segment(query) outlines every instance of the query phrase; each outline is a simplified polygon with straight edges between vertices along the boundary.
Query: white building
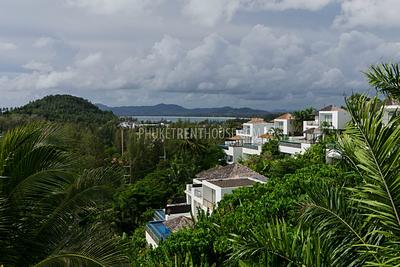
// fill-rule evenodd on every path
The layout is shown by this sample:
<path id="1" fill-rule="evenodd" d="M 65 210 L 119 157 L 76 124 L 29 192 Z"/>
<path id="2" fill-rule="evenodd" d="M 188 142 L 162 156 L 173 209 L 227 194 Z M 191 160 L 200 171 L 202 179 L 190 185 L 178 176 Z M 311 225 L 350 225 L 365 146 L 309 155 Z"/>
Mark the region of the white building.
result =
<path id="1" fill-rule="evenodd" d="M 200 173 L 193 179 L 193 184 L 187 184 L 185 192 L 187 204 L 191 205 L 192 214 L 196 218 L 200 209 L 206 212 L 212 213 L 218 203 L 226 194 L 230 194 L 234 189 L 251 186 L 258 182 L 263 184 L 267 181 L 266 177 L 252 170 L 245 166 L 238 164 L 233 164 L 222 167 L 222 165 Z"/>
<path id="2" fill-rule="evenodd" d="M 319 121 L 320 127 L 324 127 L 325 126 L 329 127 L 333 129 L 341 130 L 345 129 L 346 125 L 350 120 L 350 116 L 347 111 L 342 108 L 338 107 L 334 105 L 330 105 L 323 108 L 319 111 Z"/>
<path id="3" fill-rule="evenodd" d="M 347 111 L 341 108 L 334 105 L 330 105 L 320 109 L 317 115 L 316 113 L 313 121 L 303 121 L 303 136 L 293 136 L 286 138 L 280 142 L 279 149 L 282 153 L 293 155 L 298 154 L 302 154 L 313 144 L 318 141 L 318 139 L 322 134 L 322 128 L 326 128 L 330 129 L 341 130 L 345 129 L 346 125 L 350 120 L 350 116 Z"/>
<path id="4" fill-rule="evenodd" d="M 191 227 L 193 224 L 190 205 L 183 203 L 179 203 L 177 204 L 167 204 L 165 209 L 159 209 L 154 212 L 153 220 L 147 223 L 145 230 L 145 235 L 147 244 L 153 248 L 158 247 L 159 243 L 168 238 L 170 234 L 179 230 L 183 228 Z"/>
<path id="5" fill-rule="evenodd" d="M 396 112 L 400 112 L 400 104 L 395 101 L 389 99 L 385 101 L 384 111 L 382 120 L 384 124 L 387 124 Z"/>
<path id="6" fill-rule="evenodd" d="M 224 150 L 227 157 L 227 161 L 229 164 L 238 162 L 245 159 L 250 155 L 261 155 L 262 145 L 268 140 L 262 137 L 267 133 L 271 132 L 274 126 L 274 122 L 266 122 L 261 118 L 252 118 L 251 120 L 243 124 L 242 129 L 236 131 L 236 135 L 233 137 L 226 140 L 225 144 L 221 146 Z"/>
<path id="7" fill-rule="evenodd" d="M 293 135 L 295 130 L 293 122 L 294 122 L 294 117 L 292 114 L 288 113 L 286 113 L 274 119 L 274 127 L 275 129 L 279 129 L 281 130 L 283 135 L 286 136 Z"/>

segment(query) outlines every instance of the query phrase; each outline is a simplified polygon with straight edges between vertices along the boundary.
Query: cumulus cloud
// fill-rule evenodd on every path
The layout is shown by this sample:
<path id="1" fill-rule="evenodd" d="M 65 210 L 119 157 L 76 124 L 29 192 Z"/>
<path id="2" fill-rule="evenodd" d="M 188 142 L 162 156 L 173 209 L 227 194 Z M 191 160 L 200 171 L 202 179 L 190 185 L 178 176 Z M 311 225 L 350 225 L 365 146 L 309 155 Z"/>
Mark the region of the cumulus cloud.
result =
<path id="1" fill-rule="evenodd" d="M 341 4 L 341 14 L 335 20 L 334 25 L 341 27 L 354 27 L 358 26 L 367 27 L 377 27 L 375 26 L 384 27 L 399 27 L 400 23 L 400 18 L 399 14 L 400 6 L 400 1 L 396 0 L 343 0 Z"/>
<path id="2" fill-rule="evenodd" d="M 282 103 L 293 108 L 300 106 L 341 101 L 344 91 L 364 89 L 367 85 L 361 72 L 371 64 L 386 61 L 398 61 L 400 57 L 400 35 L 394 31 L 376 31 L 376 27 L 398 27 L 397 16 L 392 14 L 396 9 L 398 1 L 346 0 L 170 0 L 63 0 L 66 5 L 53 5 L 53 0 L 43 0 L 46 4 L 31 5 L 33 15 L 35 7 L 41 9 L 43 20 L 31 19 L 29 23 L 29 34 L 20 29 L 17 17 L 23 16 L 0 17 L 0 23 L 7 25 L 0 30 L 2 38 L 0 42 L 0 89 L 5 97 L 0 98 L 0 105 L 7 105 L 11 98 L 20 104 L 33 97 L 58 92 L 73 93 L 111 104 L 152 104 L 163 101 L 193 106 L 244 105 L 268 109 L 281 107 Z M 15 9 L 5 13 L 18 14 L 19 6 L 15 4 Z M 322 19 L 318 12 L 325 8 L 324 13 L 329 15 Z M 336 28 L 330 27 L 336 15 Z M 15 1 L 6 0 L 11 7 Z M 282 24 L 280 13 L 286 18 Z M 304 10 L 311 11 L 306 18 Z"/>
<path id="3" fill-rule="evenodd" d="M 235 95 L 245 100 L 268 100 L 287 99 L 302 101 L 311 95 L 324 95 L 341 96 L 344 90 L 355 89 L 365 85 L 360 71 L 365 69 L 370 64 L 384 58 L 400 57 L 400 43 L 386 41 L 370 33 L 355 31 L 346 32 L 340 35 L 337 41 L 328 46 L 313 46 L 296 34 L 277 31 L 262 25 L 256 25 L 237 42 L 230 41 L 217 34 L 210 34 L 197 44 L 189 48 L 185 47 L 179 39 L 166 35 L 160 41 L 156 42 L 146 54 L 131 56 L 119 61 L 106 57 L 100 52 L 77 56 L 73 63 L 60 70 L 56 70 L 46 63 L 31 61 L 23 66 L 33 71 L 12 77 L 1 77 L 0 85 L 11 90 L 25 90 L 33 88 L 37 90 L 56 88 L 70 88 L 78 90 L 124 90 L 178 93 L 178 94 L 219 95 Z"/>

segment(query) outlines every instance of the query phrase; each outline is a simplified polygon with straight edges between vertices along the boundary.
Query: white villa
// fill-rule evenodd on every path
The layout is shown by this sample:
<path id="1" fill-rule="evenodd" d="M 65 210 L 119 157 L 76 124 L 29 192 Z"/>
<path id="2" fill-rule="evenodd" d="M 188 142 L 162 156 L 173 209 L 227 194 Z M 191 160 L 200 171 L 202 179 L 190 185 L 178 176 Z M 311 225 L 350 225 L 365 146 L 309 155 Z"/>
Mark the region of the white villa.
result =
<path id="1" fill-rule="evenodd" d="M 275 129 L 279 129 L 281 130 L 283 135 L 285 136 L 289 136 L 294 134 L 294 124 L 293 126 L 294 117 L 292 114 L 288 113 L 286 113 L 274 119 L 274 127 Z"/>
<path id="2" fill-rule="evenodd" d="M 242 129 L 236 130 L 236 134 L 234 137 L 227 139 L 223 147 L 227 156 L 227 163 L 233 163 L 245 158 L 250 155 L 260 155 L 261 151 L 262 145 L 268 139 L 265 139 L 265 133 L 270 133 L 275 126 L 274 122 L 266 122 L 260 118 L 254 118 L 249 121 L 243 124 Z"/>
<path id="3" fill-rule="evenodd" d="M 304 153 L 322 134 L 322 128 L 334 129 L 339 130 L 343 130 L 350 119 L 349 114 L 343 109 L 334 105 L 330 105 L 323 108 L 316 113 L 314 121 L 303 121 L 303 135 L 298 136 L 294 136 L 294 116 L 289 113 L 284 114 L 273 120 L 273 122 L 265 122 L 263 119 L 255 118 L 244 124 L 242 130 L 237 130 L 235 136 L 227 140 L 222 147 L 226 155 L 227 162 L 230 164 L 238 162 L 245 159 L 250 155 L 260 155 L 262 150 L 262 145 L 270 139 L 275 129 L 280 129 L 283 135 L 283 140 L 280 141 L 279 149 L 283 153 L 291 155 L 300 154 Z"/>
<path id="4" fill-rule="evenodd" d="M 165 208 L 154 211 L 154 218 L 146 226 L 145 234 L 147 244 L 154 248 L 158 246 L 160 242 L 168 238 L 170 234 L 183 228 L 193 227 L 193 219 L 197 218 L 200 209 L 207 213 L 212 213 L 215 208 L 224 196 L 231 193 L 234 189 L 251 186 L 257 183 L 265 183 L 268 178 L 240 164 L 232 164 L 225 166 L 220 166 L 198 173 L 194 179 L 192 184 L 187 184 L 185 192 L 186 196 L 186 203 L 167 204 Z"/>
<path id="5" fill-rule="evenodd" d="M 342 108 L 338 107 L 334 105 L 330 105 L 323 108 L 316 113 L 314 121 L 303 121 L 303 136 L 291 136 L 288 138 L 281 141 L 280 142 L 279 148 L 281 152 L 292 155 L 304 153 L 311 145 L 315 143 L 322 134 L 322 129 L 324 128 L 338 130 L 343 130 L 348 122 L 350 121 L 350 116 L 347 111 Z"/>
<path id="6" fill-rule="evenodd" d="M 205 212 L 212 213 L 214 209 L 225 195 L 231 193 L 235 189 L 242 187 L 252 186 L 256 183 L 264 183 L 268 180 L 266 177 L 252 170 L 245 166 L 238 164 L 232 164 L 225 166 L 220 166 L 198 173 L 191 184 L 187 184 L 185 192 L 186 196 L 186 203 L 191 205 L 192 214 L 196 217 L 200 208 Z"/>
<path id="7" fill-rule="evenodd" d="M 385 101 L 385 104 L 383 118 L 383 123 L 387 124 L 391 118 L 395 113 L 396 112 L 400 112 L 400 104 L 392 100 L 389 100 L 389 99 Z"/>

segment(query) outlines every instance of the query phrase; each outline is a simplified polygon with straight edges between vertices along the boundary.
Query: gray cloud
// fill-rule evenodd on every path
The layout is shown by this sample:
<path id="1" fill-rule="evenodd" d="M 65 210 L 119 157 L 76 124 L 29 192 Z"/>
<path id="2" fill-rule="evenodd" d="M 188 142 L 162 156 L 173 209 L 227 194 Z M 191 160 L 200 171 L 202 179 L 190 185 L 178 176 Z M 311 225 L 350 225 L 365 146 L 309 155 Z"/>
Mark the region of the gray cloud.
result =
<path id="1" fill-rule="evenodd" d="M 389 10 L 385 21 L 383 13 L 390 0 L 377 1 L 301 0 L 229 0 L 176 0 L 172 1 L 122 0 L 59 0 L 57 5 L 54 1 L 45 0 L 37 5 L 28 4 L 32 11 L 43 12 L 37 20 L 25 13 L 28 27 L 26 31 L 22 30 L 17 19 L 6 14 L 21 13 L 20 8 L 29 2 L 22 0 L 5 0 L 5 9 L 0 9 L 0 23 L 5 26 L 0 32 L 0 86 L 0 105 L 20 105 L 30 99 L 53 93 L 65 92 L 83 96 L 97 102 L 116 105 L 168 103 L 175 103 L 187 106 L 251 106 L 265 109 L 302 107 L 308 105 L 321 106 L 330 102 L 341 103 L 344 93 L 366 89 L 367 85 L 361 72 L 371 64 L 386 60 L 397 61 L 400 56 L 400 34 L 387 37 L 375 31 L 376 27 L 394 27 L 396 19 Z M 316 22 L 309 28 L 284 27 L 270 26 L 262 22 L 246 21 L 246 16 L 276 13 L 289 12 L 302 17 L 305 12 L 315 13 L 328 8 L 340 10 L 330 27 L 323 27 Z M 358 14 L 357 10 L 369 10 L 376 7 L 374 11 Z M 377 22 L 372 17 L 380 15 L 382 22 Z M 240 23 L 234 19 L 240 13 Z"/>

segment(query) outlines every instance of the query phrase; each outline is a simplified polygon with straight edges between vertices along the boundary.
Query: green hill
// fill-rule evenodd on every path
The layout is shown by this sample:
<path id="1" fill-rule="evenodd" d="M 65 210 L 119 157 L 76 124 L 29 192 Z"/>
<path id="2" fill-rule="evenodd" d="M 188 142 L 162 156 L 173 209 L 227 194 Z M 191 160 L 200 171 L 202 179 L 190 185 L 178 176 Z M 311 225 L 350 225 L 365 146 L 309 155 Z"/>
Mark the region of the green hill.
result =
<path id="1" fill-rule="evenodd" d="M 117 118 L 111 111 L 103 111 L 87 100 L 82 98 L 69 95 L 50 95 L 40 99 L 29 103 L 21 107 L 15 109 L 10 113 L 33 116 L 43 118 L 50 121 L 84 123 L 94 123 L 101 124 Z"/>

